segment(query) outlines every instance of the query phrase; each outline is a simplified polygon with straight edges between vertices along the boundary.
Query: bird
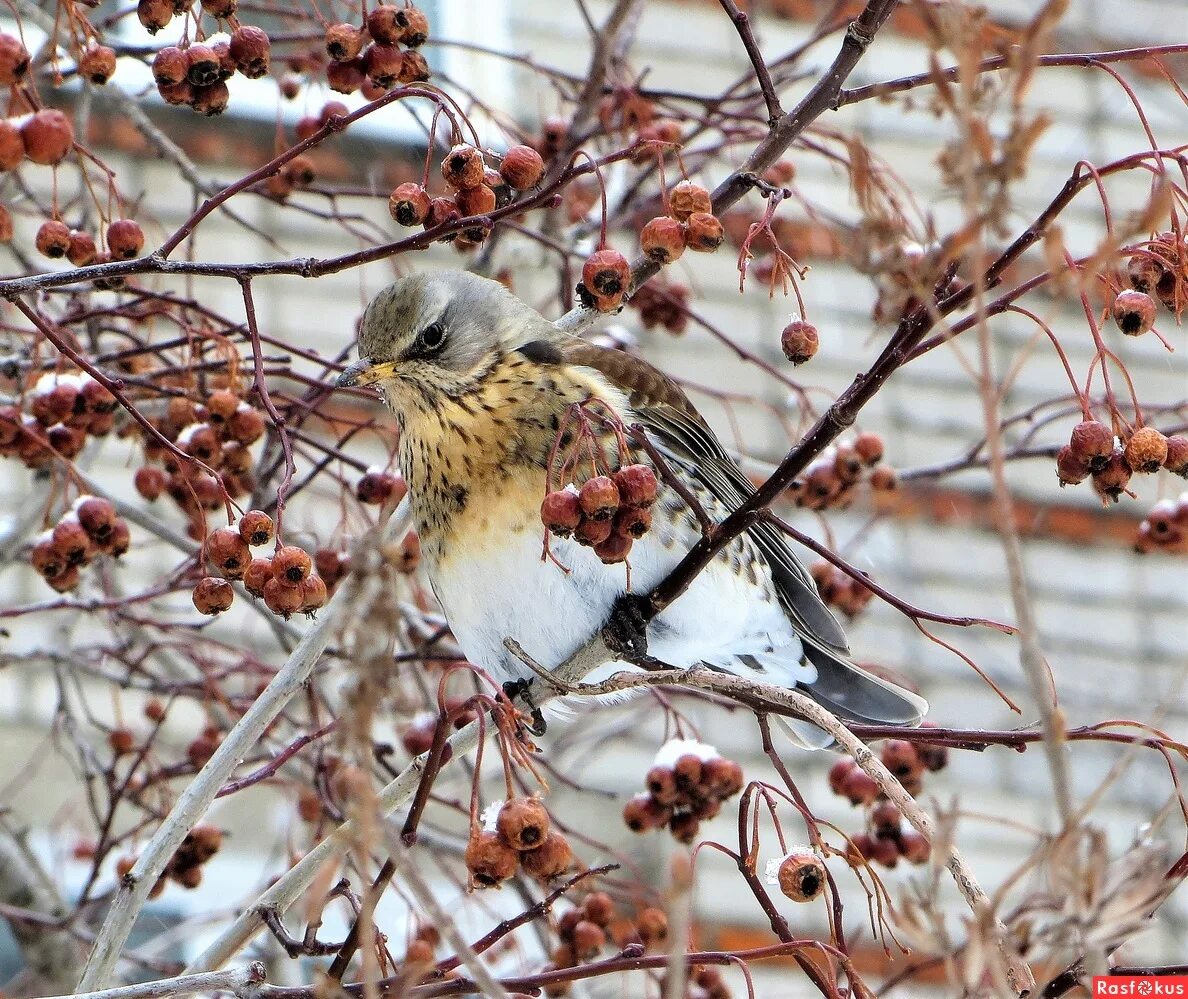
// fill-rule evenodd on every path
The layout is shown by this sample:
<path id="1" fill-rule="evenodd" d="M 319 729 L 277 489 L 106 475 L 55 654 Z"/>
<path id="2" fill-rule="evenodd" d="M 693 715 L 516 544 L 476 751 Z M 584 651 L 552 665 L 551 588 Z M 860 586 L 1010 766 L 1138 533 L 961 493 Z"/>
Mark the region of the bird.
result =
<path id="1" fill-rule="evenodd" d="M 527 681 L 533 673 L 506 645 L 509 637 L 546 669 L 559 665 L 591 639 L 630 595 L 650 593 L 703 535 L 691 498 L 717 523 L 752 495 L 754 487 L 677 384 L 642 358 L 564 332 L 499 282 L 463 270 L 435 270 L 401 277 L 370 300 L 358 327 L 358 357 L 337 378 L 338 387 L 372 387 L 393 412 L 399 433 L 397 459 L 405 481 L 426 575 L 456 640 L 467 659 L 504 684 Z M 702 666 L 762 682 L 800 689 L 844 721 L 915 727 L 928 709 L 922 697 L 853 663 L 844 631 L 819 596 L 815 583 L 776 526 L 760 521 L 727 545 L 695 578 L 682 594 L 646 625 L 646 648 L 651 658 L 677 670 Z M 540 510 L 573 407 L 589 405 L 593 399 L 623 427 L 641 426 L 655 452 L 687 495 L 661 480 L 649 531 L 634 542 L 625 564 L 608 564 L 574 538 L 546 537 Z M 832 739 L 809 722 L 790 721 L 790 735 L 805 748 L 825 748 Z M 613 659 L 585 678 L 594 683 L 632 665 Z M 632 461 L 653 465 L 637 452 Z"/>

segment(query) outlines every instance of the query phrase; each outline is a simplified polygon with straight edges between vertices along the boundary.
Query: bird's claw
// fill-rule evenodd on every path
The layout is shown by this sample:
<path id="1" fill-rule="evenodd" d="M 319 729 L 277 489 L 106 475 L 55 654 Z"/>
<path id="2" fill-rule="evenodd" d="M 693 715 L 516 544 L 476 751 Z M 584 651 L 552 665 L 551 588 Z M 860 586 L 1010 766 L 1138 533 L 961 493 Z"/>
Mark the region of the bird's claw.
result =
<path id="1" fill-rule="evenodd" d="M 530 689 L 530 682 L 524 678 L 519 679 L 503 682 L 502 687 L 503 693 L 513 705 L 518 699 L 529 709 L 532 721 L 530 725 L 525 726 L 532 735 L 538 737 L 543 736 L 547 730 L 547 724 L 544 719 L 541 710 L 532 701 L 529 693 Z"/>
<path id="2" fill-rule="evenodd" d="M 637 594 L 625 593 L 617 598 L 602 631 L 603 639 L 610 650 L 625 660 L 633 662 L 647 657 L 648 650 L 647 627 L 649 619 L 645 612 L 648 599 Z"/>

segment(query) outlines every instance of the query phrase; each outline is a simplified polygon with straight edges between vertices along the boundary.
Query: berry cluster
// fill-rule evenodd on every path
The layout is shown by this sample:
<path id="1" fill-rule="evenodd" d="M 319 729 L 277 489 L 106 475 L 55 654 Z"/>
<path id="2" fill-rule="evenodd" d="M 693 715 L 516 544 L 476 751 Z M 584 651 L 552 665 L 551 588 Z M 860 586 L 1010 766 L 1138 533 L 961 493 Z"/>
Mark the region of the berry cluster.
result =
<path id="1" fill-rule="evenodd" d="M 425 183 L 408 182 L 399 185 L 391 193 L 388 204 L 390 214 L 398 224 L 409 227 L 419 224 L 428 230 L 459 219 L 485 216 L 513 201 L 515 193 L 529 190 L 538 184 L 544 172 L 544 161 L 536 150 L 526 145 L 514 145 L 499 158 L 498 169 L 488 166 L 484 151 L 473 145 L 458 143 L 448 151 L 441 163 L 441 173 L 450 191 L 450 196 L 432 196 Z M 442 239 L 453 242 L 461 250 L 481 244 L 487 235 L 487 225 L 480 224 L 464 229 L 460 234 L 450 233 Z"/>
<path id="2" fill-rule="evenodd" d="M 1086 419 L 1074 427 L 1068 443 L 1059 449 L 1056 461 L 1058 477 L 1061 485 L 1075 485 L 1090 477 L 1094 487 L 1104 503 L 1117 502 L 1127 487 L 1133 473 L 1151 474 L 1162 468 L 1188 478 L 1188 437 L 1178 436 L 1166 437 L 1153 427 L 1140 427 L 1130 432 L 1123 443 L 1108 426 L 1094 419 Z"/>
<path id="3" fill-rule="evenodd" d="M 637 289 L 628 303 L 630 307 L 639 311 L 641 322 L 646 330 L 660 326 L 672 335 L 681 335 L 687 328 L 689 315 L 687 305 L 690 295 L 690 287 L 676 282 L 666 282 L 658 276 Z"/>
<path id="4" fill-rule="evenodd" d="M 50 219 L 41 224 L 36 235 L 35 244 L 39 253 L 50 259 L 66 258 L 74 267 L 135 258 L 143 251 L 145 239 L 141 226 L 132 219 L 117 219 L 108 224 L 105 235 L 107 248 L 102 254 L 97 248 L 94 238 L 88 233 L 74 229 L 57 219 Z"/>
<path id="5" fill-rule="evenodd" d="M 622 915 L 611 897 L 604 892 L 591 892 L 576 906 L 564 912 L 557 921 L 556 929 L 560 942 L 552 952 L 550 961 L 543 970 L 548 971 L 577 967 L 581 962 L 595 959 L 609 941 L 621 951 L 633 946 L 655 951 L 666 943 L 668 935 L 668 919 L 664 910 L 654 907 L 641 908 L 633 917 Z M 545 987 L 545 994 L 550 997 L 569 995 L 570 983 L 557 983 Z M 729 999 L 729 992 L 715 993 L 715 999 Z"/>
<path id="6" fill-rule="evenodd" d="M 574 857 L 568 842 L 562 834 L 551 830 L 548 812 L 538 798 L 516 797 L 487 809 L 483 816 L 481 825 L 472 831 L 465 853 L 465 861 L 472 887 L 486 888 L 499 886 L 522 868 L 525 873 L 544 883 L 560 876 L 573 865 Z"/>
<path id="7" fill-rule="evenodd" d="M 381 4 L 370 11 L 362 27 L 346 22 L 330 25 L 325 31 L 325 52 L 330 61 L 326 71 L 327 80 L 331 89 L 346 94 L 361 90 L 366 99 L 373 100 L 397 85 L 427 81 L 430 76 L 429 65 L 419 49 L 429 38 L 429 22 L 424 12 L 413 6 L 399 7 Z"/>
<path id="8" fill-rule="evenodd" d="M 157 438 L 144 434 L 144 450 L 147 461 L 161 461 L 161 467 L 150 464 L 138 469 L 134 477 L 134 485 L 142 497 L 151 502 L 166 493 L 188 518 L 188 535 L 199 542 L 206 534 L 204 510 L 218 510 L 228 498 L 247 496 L 254 486 L 251 470 L 252 460 L 248 448 L 262 437 L 266 426 L 264 414 L 246 402 L 230 387 L 222 387 L 209 392 L 199 404 L 184 396 L 175 396 L 169 400 L 163 415 L 152 422 L 165 439 L 173 442 L 184 457 L 167 450 Z M 218 474 L 212 475 L 202 469 L 199 462 Z"/>
<path id="9" fill-rule="evenodd" d="M 1125 334 L 1133 336 L 1143 335 L 1153 327 L 1156 313 L 1155 299 L 1178 317 L 1188 303 L 1188 243 L 1174 231 L 1166 231 L 1136 250 L 1128 261 L 1127 274 L 1132 290 L 1121 292 L 1115 299 L 1112 310 L 1117 327 Z"/>
<path id="10" fill-rule="evenodd" d="M 30 554 L 30 561 L 33 567 L 56 592 L 68 592 L 78 585 L 82 568 L 98 555 L 110 555 L 118 558 L 128 550 L 130 538 L 128 525 L 117 513 L 112 503 L 105 498 L 83 495 L 78 498 L 68 513 L 34 542 Z"/>
<path id="11" fill-rule="evenodd" d="M 647 791 L 630 798 L 623 811 L 624 822 L 633 832 L 640 833 L 666 826 L 677 841 L 687 844 L 692 843 L 698 834 L 701 821 L 716 816 L 725 800 L 739 793 L 745 782 L 740 764 L 720 756 L 712 746 L 691 740 L 674 739 L 662 746 L 645 778 Z"/>
<path id="12" fill-rule="evenodd" d="M 766 870 L 767 884 L 778 886 L 783 894 L 793 901 L 804 903 L 820 897 L 828 880 L 823 860 L 816 851 L 806 846 L 797 846 L 782 857 L 768 862 Z"/>
<path id="13" fill-rule="evenodd" d="M 867 606 L 874 595 L 873 591 L 859 581 L 827 561 L 818 561 L 811 566 L 810 573 L 825 604 L 836 609 L 852 620 Z"/>
<path id="14" fill-rule="evenodd" d="M 580 544 L 591 547 L 603 563 L 608 564 L 622 563 L 627 559 L 634 541 L 646 534 L 651 527 L 651 508 L 657 497 L 657 481 L 651 469 L 642 463 L 622 466 L 612 475 L 600 475 L 589 478 L 579 489 L 572 484 L 547 493 L 541 505 L 541 521 L 552 535 L 563 538 L 572 537 Z"/>
<path id="15" fill-rule="evenodd" d="M 828 774 L 830 790 L 854 804 L 867 809 L 867 830 L 851 838 L 846 861 L 857 868 L 870 860 L 889 869 L 896 866 L 900 857 L 913 864 L 923 864 L 929 859 L 931 848 L 928 839 L 904 824 L 899 810 L 882 796 L 877 784 L 847 756 L 835 761 Z M 918 794 L 922 788 L 924 771 L 937 772 L 947 766 L 947 749 L 925 744 L 918 747 L 904 740 L 887 740 L 880 750 L 880 760 L 912 795 Z"/>
<path id="16" fill-rule="evenodd" d="M 851 440 L 842 440 L 826 449 L 788 489 L 797 506 L 813 510 L 843 507 L 849 503 L 857 486 L 865 479 L 874 492 L 894 491 L 898 483 L 896 473 L 890 465 L 883 463 L 884 445 L 879 435 L 864 431 Z"/>
<path id="17" fill-rule="evenodd" d="M 232 527 L 220 528 L 210 535 L 204 547 L 208 565 L 225 578 L 207 577 L 200 581 L 193 594 L 194 605 L 201 613 L 216 614 L 230 608 L 233 598 L 233 588 L 228 580 L 240 579 L 250 595 L 263 598 L 266 605 L 272 612 L 287 618 L 295 612 L 312 613 L 325 604 L 328 596 L 328 586 L 321 576 L 313 572 L 313 561 L 308 553 L 299 546 L 277 546 L 271 558 L 251 556 L 249 548 L 267 544 L 275 539 L 272 520 L 263 511 L 248 511 L 240 521 L 238 529 Z"/>
<path id="18" fill-rule="evenodd" d="M 680 258 L 686 249 L 698 252 L 714 252 L 724 241 L 724 231 L 721 221 L 713 214 L 711 197 L 708 189 L 685 179 L 674 186 L 667 196 L 668 214 L 653 218 L 644 225 L 640 234 L 641 250 L 647 258 L 661 265 L 668 265 Z"/>
<path id="19" fill-rule="evenodd" d="M 1135 547 L 1137 551 L 1144 553 L 1154 550 L 1160 550 L 1170 553 L 1188 553 L 1188 492 L 1183 492 L 1176 500 L 1166 499 L 1156 502 L 1139 526 Z"/>
<path id="20" fill-rule="evenodd" d="M 14 456 L 30 469 L 46 468 L 58 457 L 71 461 L 81 452 L 89 437 L 103 437 L 114 428 L 116 400 L 106 388 L 88 375 L 48 373 L 39 377 L 21 405 L 0 405 L 0 457 Z"/>
<path id="21" fill-rule="evenodd" d="M 170 879 L 186 889 L 196 889 L 201 883 L 203 875 L 202 867 L 218 852 L 222 844 L 222 832 L 214 826 L 197 825 L 187 834 L 161 876 L 149 891 L 148 898 L 158 898 L 162 893 Z M 117 874 L 122 878 L 128 875 L 135 863 L 135 857 L 120 857 L 116 865 Z"/>
<path id="22" fill-rule="evenodd" d="M 237 73 L 253 80 L 269 74 L 271 61 L 271 48 L 268 36 L 260 27 L 240 24 L 235 14 L 237 0 L 218 0 L 217 5 L 203 4 L 204 11 L 228 22 L 230 33 L 227 37 L 210 37 L 201 41 L 185 39 L 181 46 L 166 46 L 157 52 L 151 67 L 159 94 L 166 103 L 177 106 L 187 106 L 199 113 L 209 116 L 219 115 L 227 108 L 231 96 L 226 82 Z M 174 3 L 170 0 L 140 0 L 141 21 L 153 34 L 171 20 Z M 218 14 L 211 7 L 217 6 Z"/>

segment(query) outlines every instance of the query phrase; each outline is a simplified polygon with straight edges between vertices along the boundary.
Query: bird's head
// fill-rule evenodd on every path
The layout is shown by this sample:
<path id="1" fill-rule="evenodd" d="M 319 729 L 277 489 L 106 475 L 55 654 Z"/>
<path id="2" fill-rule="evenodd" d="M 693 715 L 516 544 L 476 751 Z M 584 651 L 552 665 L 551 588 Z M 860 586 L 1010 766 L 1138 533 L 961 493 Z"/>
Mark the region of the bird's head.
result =
<path id="1" fill-rule="evenodd" d="M 463 271 L 439 271 L 402 278 L 378 294 L 365 309 L 359 333 L 359 360 L 347 367 L 336 382 L 340 387 L 376 386 L 393 409 L 400 410 L 410 398 L 463 393 L 494 366 L 507 352 L 534 340 L 559 336 L 555 327 L 497 282 Z"/>

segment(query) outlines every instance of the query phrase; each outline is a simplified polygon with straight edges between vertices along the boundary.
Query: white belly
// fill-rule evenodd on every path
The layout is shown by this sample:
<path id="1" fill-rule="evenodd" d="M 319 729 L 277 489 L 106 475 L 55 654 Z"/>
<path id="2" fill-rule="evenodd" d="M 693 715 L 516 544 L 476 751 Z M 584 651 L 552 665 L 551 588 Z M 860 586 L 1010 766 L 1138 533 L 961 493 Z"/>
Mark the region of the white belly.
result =
<path id="1" fill-rule="evenodd" d="M 533 675 L 504 647 L 505 638 L 515 638 L 535 660 L 551 670 L 577 650 L 604 625 L 616 598 L 628 591 L 646 593 L 670 572 L 696 538 L 658 519 L 650 532 L 634 544 L 627 565 L 604 565 L 591 550 L 567 539 L 551 538 L 551 552 L 567 571 L 542 554 L 543 529 L 525 530 L 522 522 L 504 521 L 488 509 L 481 531 L 465 532 L 469 544 L 450 543 L 447 558 L 427 557 L 427 570 L 454 634 L 467 657 L 499 682 Z M 814 680 L 816 671 L 800 664 L 800 642 L 774 596 L 767 565 L 759 565 L 750 578 L 745 570 L 737 573 L 728 560 L 721 557 L 695 578 L 689 589 L 649 626 L 649 654 L 673 667 L 686 668 L 703 662 L 737 673 L 754 673 L 753 669 L 735 658 L 742 655 L 758 657 L 766 680 L 788 685 Z M 586 679 L 594 682 L 626 666 L 611 662 Z"/>

